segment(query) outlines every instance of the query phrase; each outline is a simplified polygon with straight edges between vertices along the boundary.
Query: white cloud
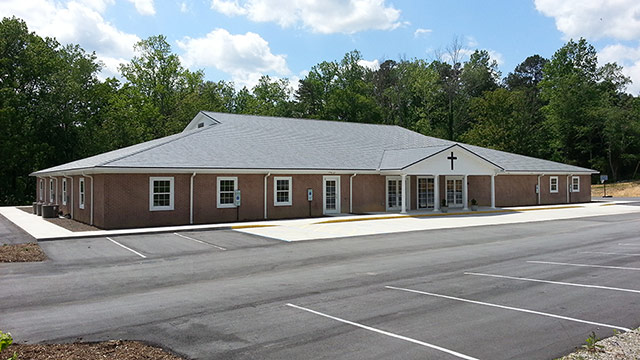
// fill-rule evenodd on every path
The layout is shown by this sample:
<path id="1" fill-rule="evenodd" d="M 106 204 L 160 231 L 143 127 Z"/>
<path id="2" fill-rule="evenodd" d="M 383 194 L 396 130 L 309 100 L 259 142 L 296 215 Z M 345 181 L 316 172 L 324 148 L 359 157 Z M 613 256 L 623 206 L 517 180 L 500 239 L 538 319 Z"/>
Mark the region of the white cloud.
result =
<path id="1" fill-rule="evenodd" d="M 598 56 L 600 64 L 612 63 L 614 62 L 624 67 L 622 71 L 624 75 L 637 80 L 636 82 L 628 86 L 627 91 L 628 92 L 634 95 L 640 95 L 640 45 L 635 48 L 619 44 L 615 44 L 613 45 L 609 45 L 605 47 L 599 52 Z"/>
<path id="2" fill-rule="evenodd" d="M 121 31 L 104 19 L 101 14 L 109 5 L 114 4 L 112 0 L 98 0 L 70 1 L 64 4 L 53 0 L 10 0 L 0 2 L 0 16 L 15 16 L 25 20 L 31 31 L 35 31 L 40 36 L 54 37 L 62 44 L 72 43 L 81 45 L 87 51 L 95 51 L 99 59 L 105 63 L 107 73 L 114 73 L 113 67 L 114 59 L 129 59 L 133 54 L 133 45 L 140 40 L 138 36 Z"/>
<path id="3" fill-rule="evenodd" d="M 136 9 L 140 15 L 155 15 L 154 0 L 127 0 L 130 2 L 134 4 Z"/>
<path id="4" fill-rule="evenodd" d="M 215 29 L 202 38 L 191 38 L 187 37 L 176 43 L 185 53 L 181 56 L 182 63 L 187 67 L 214 67 L 231 75 L 233 80 L 237 85 L 251 87 L 257 83 L 259 78 L 264 74 L 276 74 L 286 76 L 291 73 L 286 63 L 286 55 L 273 55 L 267 41 L 257 34 L 250 32 L 234 35 L 223 29 Z"/>
<path id="5" fill-rule="evenodd" d="M 378 69 L 380 68 L 380 64 L 378 60 L 376 59 L 370 61 L 362 59 L 358 61 L 358 64 L 373 71 L 379 70 Z"/>
<path id="6" fill-rule="evenodd" d="M 385 0 L 326 0 L 322 1 L 308 0 L 212 0 L 211 8 L 228 16 L 243 15 L 255 22 L 275 22 L 284 28 L 299 25 L 309 29 L 313 32 L 322 34 L 339 33 L 351 34 L 366 30 L 392 30 L 407 23 L 399 22 L 400 10 L 385 4 Z"/>
<path id="7" fill-rule="evenodd" d="M 211 7 L 212 9 L 221 13 L 228 16 L 243 15 L 247 13 L 246 9 L 245 9 L 239 5 L 237 0 L 212 0 Z"/>
<path id="8" fill-rule="evenodd" d="M 425 35 L 432 33 L 433 30 L 429 29 L 421 28 L 417 28 L 414 33 L 414 37 L 416 37 L 416 38 L 420 36 Z"/>
<path id="9" fill-rule="evenodd" d="M 185 13 L 189 12 L 189 8 L 188 4 L 184 1 L 180 3 L 180 12 Z"/>
<path id="10" fill-rule="evenodd" d="M 636 0 L 614 0 L 610 1 L 594 0 L 583 0 L 578 3 L 571 0 L 535 0 L 536 9 L 543 14 L 555 19 L 557 29 L 563 33 L 565 39 L 583 37 L 590 40 L 608 38 L 620 41 L 640 39 L 640 3 Z M 640 46 L 635 48 L 617 43 L 608 45 L 601 49 L 598 54 L 600 63 L 614 62 L 624 67 L 622 72 L 636 82 L 629 86 L 627 91 L 637 95 L 640 91 Z"/>
<path id="11" fill-rule="evenodd" d="M 555 18 L 556 26 L 567 38 L 574 38 L 583 37 L 593 39 L 608 37 L 616 39 L 629 40 L 637 39 L 640 35 L 640 3 L 636 0 L 614 0 L 610 1 L 596 0 L 535 0 L 536 9 L 546 16 Z"/>
<path id="12" fill-rule="evenodd" d="M 487 50 L 491 59 L 496 61 L 496 63 L 500 66 L 504 64 L 504 57 L 501 53 L 494 50 Z"/>

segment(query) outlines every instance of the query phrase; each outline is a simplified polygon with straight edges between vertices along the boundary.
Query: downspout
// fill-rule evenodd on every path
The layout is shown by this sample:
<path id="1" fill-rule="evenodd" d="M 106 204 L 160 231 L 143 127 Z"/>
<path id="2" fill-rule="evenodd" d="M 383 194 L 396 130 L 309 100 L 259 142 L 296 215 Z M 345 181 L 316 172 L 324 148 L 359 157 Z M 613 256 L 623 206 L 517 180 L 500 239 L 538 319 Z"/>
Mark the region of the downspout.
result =
<path id="1" fill-rule="evenodd" d="M 72 220 L 73 218 L 74 220 L 74 202 L 73 183 L 73 177 L 70 177 L 66 175 L 62 175 L 66 178 L 72 180 L 70 181 L 71 185 L 70 191 L 71 193 L 71 197 L 70 204 L 67 205 L 70 206 L 71 210 L 70 212 Z"/>
<path id="2" fill-rule="evenodd" d="M 82 175 L 91 179 L 91 192 L 90 190 L 91 195 L 91 199 L 90 216 L 90 225 L 94 226 L 93 225 L 94 221 L 94 179 L 92 175 L 87 175 L 84 173 L 82 173 Z"/>
<path id="3" fill-rule="evenodd" d="M 542 173 L 544 174 L 539 174 L 537 178 L 537 204 L 540 205 L 541 205 L 541 177 L 542 177 L 546 174 Z"/>
<path id="4" fill-rule="evenodd" d="M 573 175 L 568 173 L 566 182 L 567 184 L 566 191 L 567 203 L 570 203 L 571 200 L 570 195 L 571 188 L 570 183 L 570 177 Z"/>
<path id="5" fill-rule="evenodd" d="M 353 199 L 352 193 L 353 185 L 352 187 L 353 178 L 357 176 L 357 173 L 355 173 L 351 176 L 350 177 L 350 190 L 349 188 L 350 196 L 350 201 L 349 212 L 352 213 L 353 213 L 353 203 L 352 205 Z"/>
<path id="6" fill-rule="evenodd" d="M 195 172 L 191 175 L 190 180 L 190 224 L 193 224 L 194 213 L 193 208 L 194 187 L 194 177 L 196 176 L 196 172 Z"/>
<path id="7" fill-rule="evenodd" d="M 267 194 L 268 196 L 267 189 L 267 184 L 268 178 L 271 174 L 270 172 L 266 174 L 264 178 L 264 219 L 266 220 L 268 215 L 267 210 Z"/>

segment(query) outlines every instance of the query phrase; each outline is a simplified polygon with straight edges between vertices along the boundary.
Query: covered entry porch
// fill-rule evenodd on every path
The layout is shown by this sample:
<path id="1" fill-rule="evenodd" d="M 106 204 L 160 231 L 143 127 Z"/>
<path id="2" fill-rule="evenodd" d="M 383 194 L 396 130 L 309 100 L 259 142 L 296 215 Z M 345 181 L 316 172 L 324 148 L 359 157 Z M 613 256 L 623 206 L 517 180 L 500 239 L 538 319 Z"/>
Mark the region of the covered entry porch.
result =
<path id="1" fill-rule="evenodd" d="M 440 147 L 403 150 L 396 150 L 403 153 L 384 154 L 392 157 L 401 156 L 411 163 L 401 169 L 389 170 L 382 173 L 385 177 L 386 211 L 399 211 L 406 214 L 408 210 L 434 211 L 440 211 L 441 201 L 445 200 L 448 207 L 468 210 L 472 198 L 476 199 L 481 206 L 488 206 L 494 209 L 496 205 L 495 176 L 503 170 L 498 166 L 473 153 L 458 144 L 444 148 Z"/>

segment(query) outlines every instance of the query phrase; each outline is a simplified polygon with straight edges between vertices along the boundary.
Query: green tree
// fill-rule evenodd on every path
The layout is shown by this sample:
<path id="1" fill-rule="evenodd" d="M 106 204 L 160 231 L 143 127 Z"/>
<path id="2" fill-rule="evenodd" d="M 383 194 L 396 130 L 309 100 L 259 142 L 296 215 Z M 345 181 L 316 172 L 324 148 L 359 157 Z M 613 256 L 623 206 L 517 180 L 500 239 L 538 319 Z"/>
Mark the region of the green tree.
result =
<path id="1" fill-rule="evenodd" d="M 80 138 L 87 121 L 102 110 L 99 94 L 96 90 L 99 83 L 96 75 L 100 68 L 94 54 L 88 54 L 76 45 L 61 46 L 55 39 L 41 37 L 29 31 L 26 22 L 15 18 L 2 18 L 0 25 L 0 126 L 3 130 L 0 134 L 0 172 L 0 203 L 5 204 L 23 203 L 33 198 L 34 179 L 27 177 L 30 172 L 74 160 L 83 156 Z"/>
<path id="2" fill-rule="evenodd" d="M 536 155 L 543 144 L 542 123 L 538 118 L 531 116 L 527 109 L 528 95 L 523 91 L 511 91 L 501 88 L 493 91 L 487 91 L 480 97 L 471 99 L 471 115 L 475 121 L 475 125 L 462 136 L 463 141 L 472 144 L 504 151 L 528 155 Z"/>
<path id="3" fill-rule="evenodd" d="M 159 115 L 151 126 L 151 132 L 154 138 L 169 135 L 180 131 L 195 114 L 191 114 L 187 117 L 178 117 L 178 115 L 186 116 L 188 114 L 176 114 L 176 110 L 180 107 L 180 102 L 191 94 L 198 91 L 203 81 L 204 73 L 200 70 L 193 72 L 183 68 L 177 55 L 171 52 L 171 47 L 163 34 L 142 40 L 135 45 L 135 49 L 138 55 L 133 57 L 129 63 L 120 65 L 120 72 L 127 81 L 126 85 L 133 86 L 155 106 Z"/>

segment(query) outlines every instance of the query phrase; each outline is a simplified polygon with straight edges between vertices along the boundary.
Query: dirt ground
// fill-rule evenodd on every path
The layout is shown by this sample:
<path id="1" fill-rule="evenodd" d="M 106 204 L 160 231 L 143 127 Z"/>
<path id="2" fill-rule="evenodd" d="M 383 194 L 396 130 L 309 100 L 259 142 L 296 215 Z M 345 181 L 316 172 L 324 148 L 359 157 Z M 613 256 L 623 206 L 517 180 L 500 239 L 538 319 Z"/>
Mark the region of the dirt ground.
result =
<path id="1" fill-rule="evenodd" d="M 610 195 L 614 197 L 640 197 L 640 179 L 635 181 L 627 181 L 609 184 L 606 184 L 606 191 L 608 196 Z M 592 197 L 602 197 L 604 194 L 604 187 L 601 183 L 596 185 L 592 185 Z"/>
<path id="2" fill-rule="evenodd" d="M 46 256 L 40 247 L 37 243 L 26 243 L 24 244 L 6 244 L 0 245 L 0 262 L 36 262 L 45 260 Z"/>
<path id="3" fill-rule="evenodd" d="M 86 224 L 70 219 L 63 217 L 56 218 L 45 218 L 45 220 L 71 231 L 75 232 L 100 230 L 99 228 Z M 21 210 L 31 214 L 33 213 L 31 206 L 23 206 L 17 208 Z"/>
<path id="4" fill-rule="evenodd" d="M 54 360 L 58 359 L 71 360 L 102 360 L 106 359 L 123 360 L 140 360 L 144 359 L 173 360 L 181 360 L 183 359 L 160 348 L 151 346 L 138 341 L 113 340 L 99 343 L 44 344 L 13 344 L 0 353 L 0 359 L 6 359 L 11 357 L 15 351 L 19 359 L 24 360 Z"/>

